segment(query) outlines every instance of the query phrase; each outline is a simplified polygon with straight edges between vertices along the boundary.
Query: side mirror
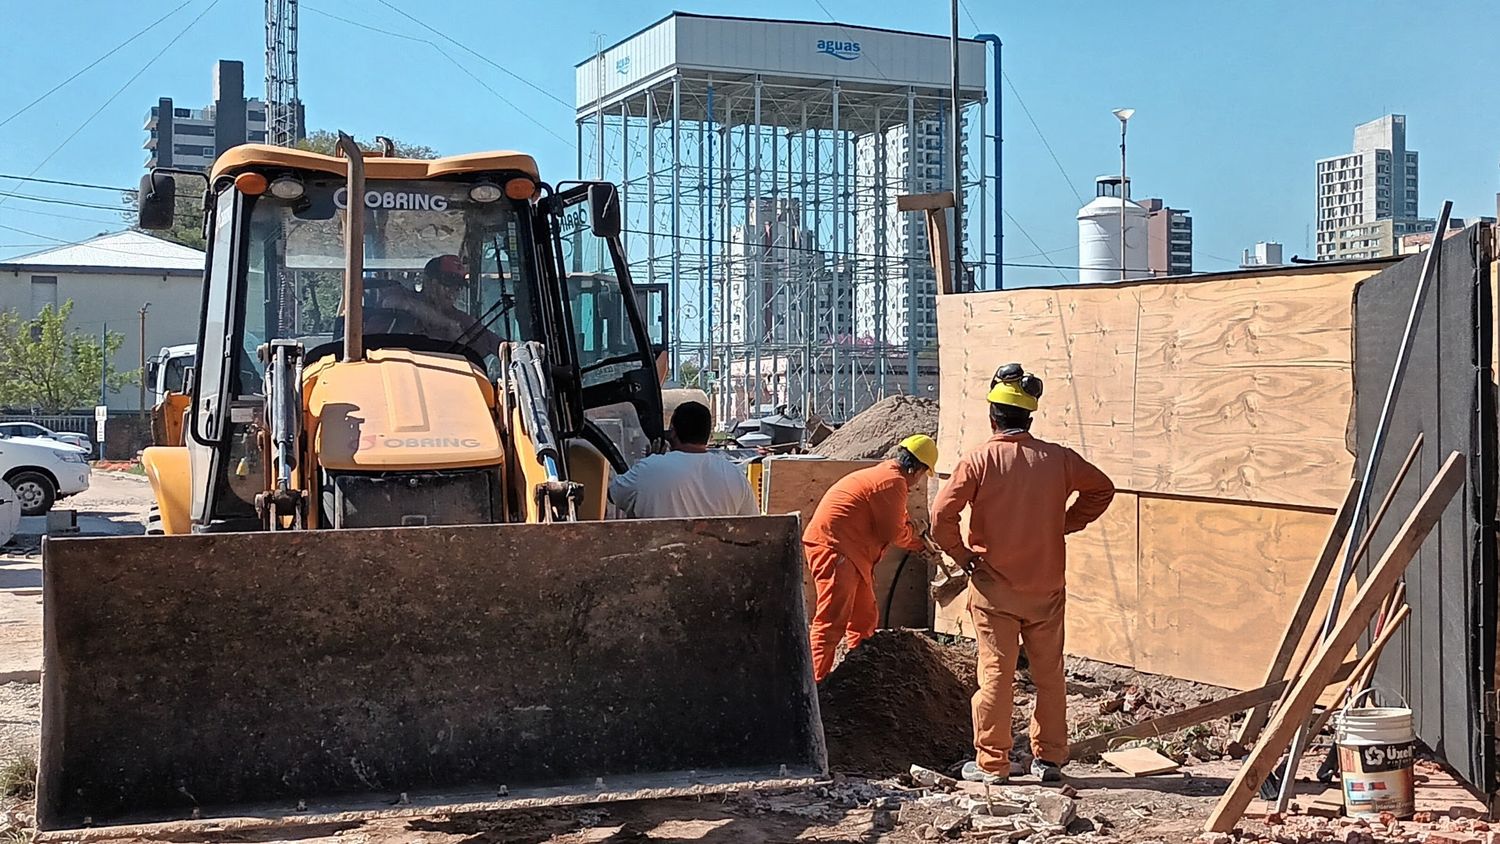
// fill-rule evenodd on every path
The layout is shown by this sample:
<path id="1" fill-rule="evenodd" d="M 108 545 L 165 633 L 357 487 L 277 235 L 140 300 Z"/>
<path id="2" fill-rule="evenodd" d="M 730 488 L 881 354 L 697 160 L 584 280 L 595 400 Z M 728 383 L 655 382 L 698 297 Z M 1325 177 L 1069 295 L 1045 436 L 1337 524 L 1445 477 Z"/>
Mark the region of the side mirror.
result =
<path id="1" fill-rule="evenodd" d="M 158 370 L 158 362 L 154 359 L 147 362 L 145 370 L 145 378 L 147 386 L 153 388 L 157 382 Z"/>
<path id="2" fill-rule="evenodd" d="M 195 367 L 189 366 L 184 369 L 183 378 L 183 394 L 189 396 L 194 394 L 196 375 L 196 371 Z"/>
<path id="3" fill-rule="evenodd" d="M 170 228 L 174 221 L 176 205 L 175 179 L 170 175 L 152 172 L 141 178 L 138 194 L 138 222 L 141 229 L 154 230 L 162 230 Z"/>
<path id="4" fill-rule="evenodd" d="M 589 197 L 592 233 L 598 237 L 608 239 L 620 237 L 622 228 L 621 213 L 617 189 L 612 183 L 594 183 L 589 185 L 588 195 Z"/>

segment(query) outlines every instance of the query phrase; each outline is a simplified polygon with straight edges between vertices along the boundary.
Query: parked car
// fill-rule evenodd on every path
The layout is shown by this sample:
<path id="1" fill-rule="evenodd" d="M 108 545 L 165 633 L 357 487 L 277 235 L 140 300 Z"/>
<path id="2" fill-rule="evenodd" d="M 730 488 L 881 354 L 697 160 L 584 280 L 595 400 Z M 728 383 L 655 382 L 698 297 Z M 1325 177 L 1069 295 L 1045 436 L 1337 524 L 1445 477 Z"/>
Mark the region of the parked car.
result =
<path id="1" fill-rule="evenodd" d="M 91 441 L 87 435 L 74 432 L 58 432 L 34 422 L 0 422 L 0 436 L 38 438 L 51 439 L 81 449 L 86 453 L 91 453 L 93 449 Z"/>
<path id="2" fill-rule="evenodd" d="M 49 438 L 8 436 L 0 432 L 0 476 L 13 488 L 26 516 L 42 515 L 49 511 L 56 501 L 84 491 L 90 486 L 91 471 L 86 452 Z"/>

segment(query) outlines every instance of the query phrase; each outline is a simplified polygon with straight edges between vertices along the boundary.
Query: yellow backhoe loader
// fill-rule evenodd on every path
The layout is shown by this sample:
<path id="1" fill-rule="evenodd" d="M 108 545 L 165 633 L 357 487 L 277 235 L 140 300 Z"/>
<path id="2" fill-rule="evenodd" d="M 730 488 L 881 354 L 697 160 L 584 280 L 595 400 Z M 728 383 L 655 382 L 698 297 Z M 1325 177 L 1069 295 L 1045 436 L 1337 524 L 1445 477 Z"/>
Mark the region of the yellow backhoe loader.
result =
<path id="1" fill-rule="evenodd" d="M 44 550 L 45 653 L 38 814 L 43 829 L 236 817 L 311 822 L 362 813 L 448 812 L 671 795 L 802 780 L 827 772 L 807 645 L 796 518 L 605 521 L 607 481 L 662 440 L 661 348 L 666 304 L 633 286 L 620 242 L 621 208 L 612 184 L 545 184 L 531 156 L 507 151 L 414 161 L 365 152 L 341 134 L 338 156 L 249 144 L 224 153 L 206 176 L 204 224 L 208 245 L 198 344 L 181 446 L 152 447 L 143 454 L 165 536 L 48 540 Z M 139 209 L 143 228 L 169 224 L 186 172 L 156 171 L 142 179 Z"/>

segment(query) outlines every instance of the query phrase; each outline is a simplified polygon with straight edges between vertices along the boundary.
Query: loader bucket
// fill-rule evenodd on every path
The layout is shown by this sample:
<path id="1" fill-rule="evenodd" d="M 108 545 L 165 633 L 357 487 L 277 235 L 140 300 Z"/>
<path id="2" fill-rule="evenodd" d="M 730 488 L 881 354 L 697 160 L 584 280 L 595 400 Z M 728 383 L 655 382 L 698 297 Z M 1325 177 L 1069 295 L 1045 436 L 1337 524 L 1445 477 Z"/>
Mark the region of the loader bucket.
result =
<path id="1" fill-rule="evenodd" d="M 662 796 L 798 782 L 826 774 L 825 750 L 808 652 L 797 519 L 781 517 L 658 520 L 48 540 L 44 550 L 45 655 L 38 816 L 43 829 L 208 819 L 310 824 L 320 818 L 473 811 Z"/>

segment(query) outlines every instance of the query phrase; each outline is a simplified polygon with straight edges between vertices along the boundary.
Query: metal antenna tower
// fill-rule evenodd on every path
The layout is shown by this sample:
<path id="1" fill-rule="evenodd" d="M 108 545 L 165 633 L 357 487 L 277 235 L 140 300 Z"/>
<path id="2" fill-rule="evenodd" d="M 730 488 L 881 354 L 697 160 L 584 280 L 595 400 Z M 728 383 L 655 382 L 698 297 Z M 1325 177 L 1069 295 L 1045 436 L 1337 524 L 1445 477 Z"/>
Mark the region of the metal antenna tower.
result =
<path id="1" fill-rule="evenodd" d="M 301 124 L 301 105 L 298 90 L 297 57 L 298 0 L 266 0 L 265 10 L 266 28 L 265 81 L 267 116 L 267 139 L 269 143 L 280 146 L 292 146 L 304 137 L 304 128 Z"/>

